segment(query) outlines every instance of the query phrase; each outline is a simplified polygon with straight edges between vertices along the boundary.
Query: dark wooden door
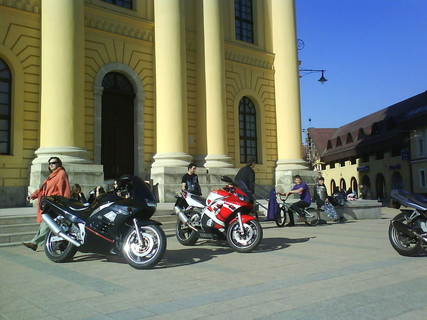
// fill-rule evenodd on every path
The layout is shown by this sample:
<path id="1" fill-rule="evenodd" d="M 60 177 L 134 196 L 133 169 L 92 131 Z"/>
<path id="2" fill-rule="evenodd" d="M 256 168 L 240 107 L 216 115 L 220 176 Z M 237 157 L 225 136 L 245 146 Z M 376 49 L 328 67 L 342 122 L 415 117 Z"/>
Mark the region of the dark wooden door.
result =
<path id="1" fill-rule="evenodd" d="M 102 117 L 101 162 L 104 167 L 104 179 L 115 179 L 124 174 L 134 174 L 134 94 L 124 93 L 111 90 L 104 90 L 102 101 Z"/>

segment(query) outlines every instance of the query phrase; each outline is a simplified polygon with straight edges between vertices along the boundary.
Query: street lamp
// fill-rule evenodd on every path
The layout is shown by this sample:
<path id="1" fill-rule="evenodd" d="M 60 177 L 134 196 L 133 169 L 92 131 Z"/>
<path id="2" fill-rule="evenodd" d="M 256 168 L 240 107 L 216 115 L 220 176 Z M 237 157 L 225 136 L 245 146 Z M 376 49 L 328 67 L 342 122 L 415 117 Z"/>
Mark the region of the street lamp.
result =
<path id="1" fill-rule="evenodd" d="M 324 84 L 327 80 L 324 76 L 325 70 L 307 69 L 299 69 L 300 74 L 300 78 L 306 75 L 314 73 L 321 72 L 321 77 L 317 80 L 322 84 Z"/>

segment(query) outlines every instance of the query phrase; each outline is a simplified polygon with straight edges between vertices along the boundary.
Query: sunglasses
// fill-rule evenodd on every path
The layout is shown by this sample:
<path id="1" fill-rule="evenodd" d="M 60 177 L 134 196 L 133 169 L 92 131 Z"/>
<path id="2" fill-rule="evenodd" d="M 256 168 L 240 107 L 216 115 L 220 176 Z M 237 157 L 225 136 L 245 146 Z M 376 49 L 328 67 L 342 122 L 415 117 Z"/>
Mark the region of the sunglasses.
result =
<path id="1" fill-rule="evenodd" d="M 58 164 L 58 162 L 49 162 L 49 166 L 50 165 Z"/>

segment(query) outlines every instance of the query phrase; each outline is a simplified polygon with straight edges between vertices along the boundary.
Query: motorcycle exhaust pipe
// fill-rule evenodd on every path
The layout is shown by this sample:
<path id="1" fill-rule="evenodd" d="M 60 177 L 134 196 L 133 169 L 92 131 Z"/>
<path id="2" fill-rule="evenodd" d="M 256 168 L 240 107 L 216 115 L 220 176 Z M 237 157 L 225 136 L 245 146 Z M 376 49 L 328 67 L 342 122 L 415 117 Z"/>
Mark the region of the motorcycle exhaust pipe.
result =
<path id="1" fill-rule="evenodd" d="M 73 244 L 74 246 L 79 247 L 81 244 L 76 240 L 72 238 L 63 232 L 59 225 L 47 214 L 42 214 L 42 219 L 52 231 L 54 234 L 61 237 L 67 241 Z"/>
<path id="2" fill-rule="evenodd" d="M 392 225 L 394 226 L 397 231 L 401 232 L 407 236 L 413 239 L 419 239 L 425 242 L 427 242 L 427 239 L 423 237 L 417 233 L 406 226 L 406 225 L 399 221 L 392 221 Z"/>
<path id="3" fill-rule="evenodd" d="M 185 213 L 177 206 L 174 207 L 175 212 L 180 220 L 186 225 L 193 230 L 197 232 L 199 231 L 193 226 L 192 225 Z"/>

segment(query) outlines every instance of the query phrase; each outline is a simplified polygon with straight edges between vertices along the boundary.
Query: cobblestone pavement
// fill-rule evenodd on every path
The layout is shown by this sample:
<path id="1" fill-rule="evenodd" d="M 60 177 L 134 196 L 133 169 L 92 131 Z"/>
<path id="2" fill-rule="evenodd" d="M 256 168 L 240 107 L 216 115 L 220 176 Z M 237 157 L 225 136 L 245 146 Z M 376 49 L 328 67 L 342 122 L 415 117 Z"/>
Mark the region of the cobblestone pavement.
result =
<path id="1" fill-rule="evenodd" d="M 425 319 L 427 310 L 427 257 L 410 258 L 399 256 L 389 244 L 387 232 L 390 218 L 398 212 L 393 209 L 383 208 L 383 219 L 350 221 L 343 224 L 331 224 L 315 227 L 299 226 L 291 228 L 278 228 L 271 222 L 263 222 L 264 239 L 258 251 L 247 254 L 235 253 L 224 244 L 208 241 L 199 241 L 195 247 L 185 247 L 179 244 L 173 234 L 168 233 L 168 248 L 162 262 L 152 270 L 136 270 L 121 261 L 108 261 L 102 256 L 91 254 L 78 254 L 71 263 L 57 264 L 49 261 L 42 250 L 34 252 L 22 246 L 0 248 L 0 319 L 202 319 L 206 320 L 221 319 L 350 319 Z"/>

